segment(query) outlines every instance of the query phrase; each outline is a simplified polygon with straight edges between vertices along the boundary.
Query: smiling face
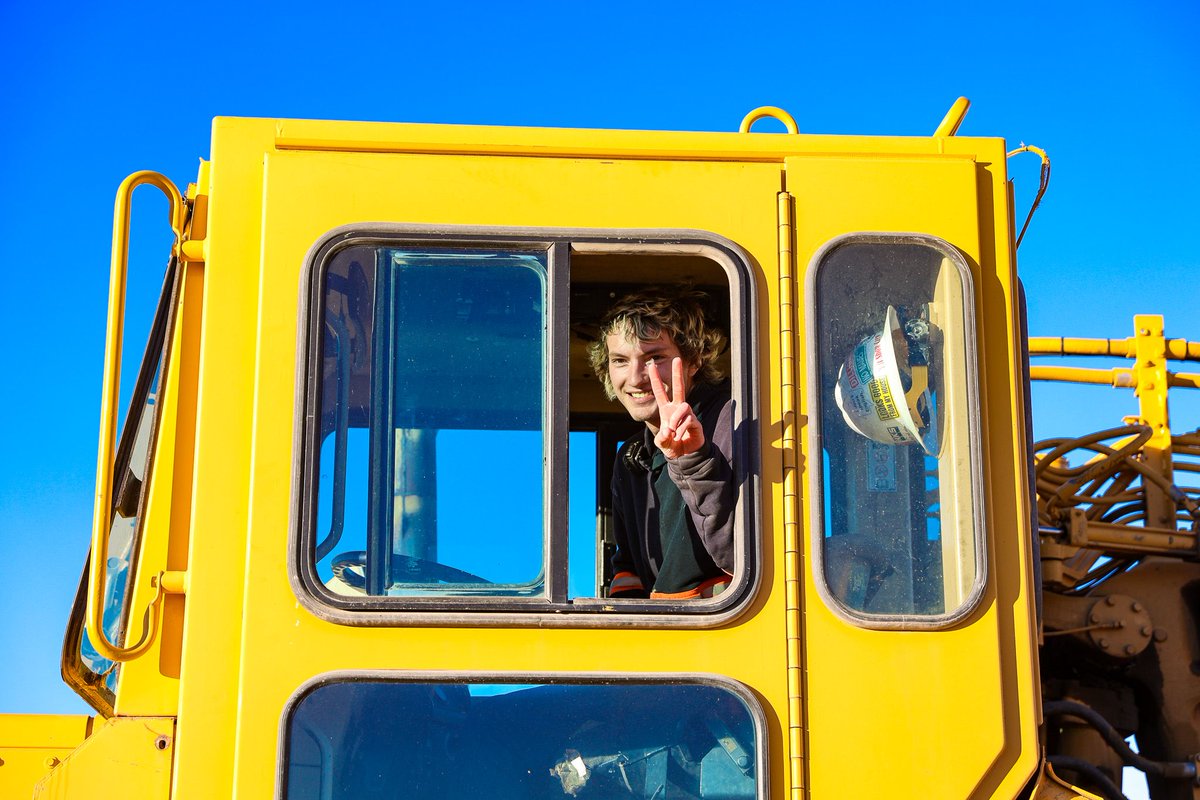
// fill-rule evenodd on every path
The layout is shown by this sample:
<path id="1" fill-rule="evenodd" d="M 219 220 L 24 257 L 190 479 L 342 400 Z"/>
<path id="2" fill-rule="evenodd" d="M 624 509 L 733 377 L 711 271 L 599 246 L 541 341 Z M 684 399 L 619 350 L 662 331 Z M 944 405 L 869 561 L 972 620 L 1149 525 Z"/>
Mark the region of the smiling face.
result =
<path id="1" fill-rule="evenodd" d="M 608 358 L 608 374 L 616 397 L 636 421 L 646 423 L 650 430 L 657 433 L 659 422 L 658 404 L 654 396 L 649 375 L 649 369 L 656 369 L 666 391 L 670 394 L 672 378 L 672 360 L 682 356 L 668 332 L 662 331 L 657 338 L 649 341 L 629 340 L 619 332 L 611 334 L 606 339 Z M 697 366 L 685 363 L 683 389 L 685 394 L 691 390 L 693 378 L 697 371 Z"/>

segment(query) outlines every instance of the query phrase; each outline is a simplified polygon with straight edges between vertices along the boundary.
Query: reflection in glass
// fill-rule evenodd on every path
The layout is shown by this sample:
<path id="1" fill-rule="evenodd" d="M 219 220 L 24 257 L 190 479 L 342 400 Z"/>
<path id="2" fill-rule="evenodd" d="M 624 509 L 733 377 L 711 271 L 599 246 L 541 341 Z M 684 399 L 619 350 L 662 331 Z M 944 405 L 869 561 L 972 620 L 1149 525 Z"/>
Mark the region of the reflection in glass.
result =
<path id="1" fill-rule="evenodd" d="M 323 684 L 299 700 L 287 724 L 285 797 L 289 800 L 334 800 L 365 797 L 442 798 L 701 798 L 747 800 L 757 797 L 758 731 L 744 699 L 729 689 L 707 684 L 491 684 L 360 681 Z"/>

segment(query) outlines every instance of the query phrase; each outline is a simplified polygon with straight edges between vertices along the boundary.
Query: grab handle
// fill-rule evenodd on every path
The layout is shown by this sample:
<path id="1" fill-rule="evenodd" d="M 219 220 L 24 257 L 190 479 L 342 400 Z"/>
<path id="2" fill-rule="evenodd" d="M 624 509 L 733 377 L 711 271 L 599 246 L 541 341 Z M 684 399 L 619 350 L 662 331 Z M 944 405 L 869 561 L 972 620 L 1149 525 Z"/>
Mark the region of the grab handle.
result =
<path id="1" fill-rule="evenodd" d="M 134 189 L 145 184 L 153 185 L 165 194 L 169 202 L 170 226 L 175 235 L 173 254 L 178 256 L 184 237 L 186 202 L 176 186 L 162 174 L 151 171 L 138 171 L 126 178 L 118 189 L 115 203 L 99 443 L 88 577 L 87 609 L 84 622 L 87 635 L 92 645 L 99 654 L 112 661 L 128 661 L 146 652 L 156 635 L 158 626 L 158 609 L 165 589 L 163 580 L 156 580 L 156 596 L 147 610 L 140 641 L 131 647 L 123 647 L 110 642 L 104 630 L 103 620 L 108 542 L 112 517 L 112 497 L 114 442 L 117 418 L 129 243 L 130 205 Z"/>

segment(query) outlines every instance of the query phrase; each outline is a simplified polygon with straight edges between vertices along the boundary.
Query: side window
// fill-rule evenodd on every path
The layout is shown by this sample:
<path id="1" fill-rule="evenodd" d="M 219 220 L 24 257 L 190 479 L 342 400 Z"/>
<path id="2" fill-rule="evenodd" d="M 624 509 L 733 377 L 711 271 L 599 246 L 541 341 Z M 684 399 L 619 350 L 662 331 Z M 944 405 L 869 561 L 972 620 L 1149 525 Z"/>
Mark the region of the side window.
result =
<path id="1" fill-rule="evenodd" d="M 136 570 L 135 558 L 140 545 L 141 519 L 151 470 L 155 435 L 159 423 L 158 400 L 170 331 L 170 317 L 173 312 L 175 267 L 173 262 L 169 267 L 116 452 L 113 476 L 113 505 L 109 530 L 102 619 L 105 636 L 112 642 L 124 643 L 129 622 L 130 587 Z M 63 653 L 63 674 L 68 683 L 94 706 L 112 708 L 120 666 L 96 652 L 83 627 L 87 588 L 86 572 L 76 596 Z"/>
<path id="2" fill-rule="evenodd" d="M 295 700 L 285 721 L 280 796 L 289 800 L 354 798 L 377 796 L 415 798 L 486 797 L 508 798 L 605 797 L 752 800 L 765 796 L 762 714 L 747 691 L 729 682 L 642 682 L 498 683 L 482 681 L 413 682 L 377 676 L 344 676 L 311 688 Z"/>
<path id="3" fill-rule="evenodd" d="M 350 596 L 539 596 L 543 590 L 543 423 L 546 257 L 544 253 L 455 250 L 421 251 L 383 247 L 357 247 L 339 251 L 324 274 L 319 475 L 315 567 L 320 580 L 329 591 Z"/>
<path id="4" fill-rule="evenodd" d="M 363 232 L 332 237 L 313 253 L 304 342 L 307 360 L 299 523 L 293 547 L 298 595 L 316 600 L 313 609 L 356 624 L 395 624 L 394 612 L 530 612 L 603 614 L 719 613 L 743 601 L 751 585 L 757 548 L 750 532 L 753 464 L 748 461 L 749 367 L 733 353 L 749 353 L 747 326 L 731 325 L 746 299 L 745 260 L 708 243 L 612 245 L 584 240 L 534 239 Z M 594 351 L 606 314 L 618 300 L 653 286 L 678 286 L 679 296 L 705 300 L 700 316 L 723 334 L 707 339 L 706 371 L 690 385 L 697 419 L 723 432 L 695 462 L 718 458 L 722 502 L 693 512 L 677 489 L 678 538 L 689 523 L 723 547 L 709 565 L 693 555 L 698 567 L 720 575 L 685 597 L 647 591 L 614 597 L 622 560 L 648 572 L 659 568 L 657 542 L 630 556 L 629 508 L 614 509 L 614 476 L 621 444 L 647 435 L 638 404 L 647 404 L 649 382 L 635 401 L 609 390 L 598 377 Z M 646 455 L 654 480 L 667 480 L 667 470 Z"/>
<path id="5" fill-rule="evenodd" d="M 979 597 L 984 577 L 972 285 L 966 262 L 953 247 L 932 237 L 862 234 L 839 239 L 818 253 L 810 273 L 811 395 L 820 411 L 811 449 L 820 466 L 814 470 L 814 541 L 822 593 L 835 609 L 864 625 L 883 627 L 928 627 L 962 617 Z"/>

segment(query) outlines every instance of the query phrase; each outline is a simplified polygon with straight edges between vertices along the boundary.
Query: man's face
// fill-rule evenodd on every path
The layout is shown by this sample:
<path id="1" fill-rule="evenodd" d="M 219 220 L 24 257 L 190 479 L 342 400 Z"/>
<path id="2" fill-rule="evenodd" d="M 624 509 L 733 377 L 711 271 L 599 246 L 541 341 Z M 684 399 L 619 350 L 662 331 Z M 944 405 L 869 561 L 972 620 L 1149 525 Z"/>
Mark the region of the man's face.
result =
<path id="1" fill-rule="evenodd" d="M 608 352 L 608 373 L 617 398 L 636 421 L 645 422 L 650 429 L 657 433 L 659 424 L 659 411 L 649 377 L 649 369 L 656 369 L 666 391 L 670 397 L 672 380 L 672 359 L 683 357 L 669 334 L 663 330 L 655 340 L 630 342 L 621 332 L 610 334 L 606 341 Z M 685 394 L 691 390 L 693 378 L 699 367 L 684 362 L 683 389 Z"/>

